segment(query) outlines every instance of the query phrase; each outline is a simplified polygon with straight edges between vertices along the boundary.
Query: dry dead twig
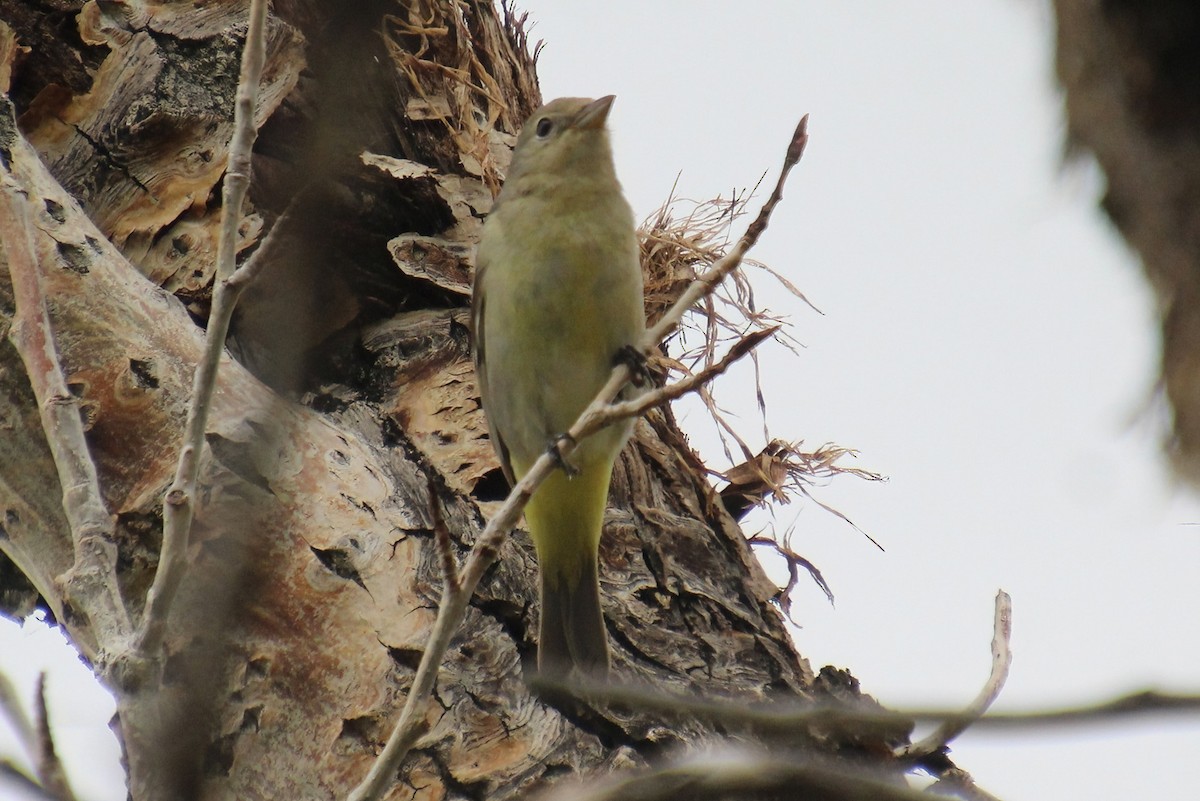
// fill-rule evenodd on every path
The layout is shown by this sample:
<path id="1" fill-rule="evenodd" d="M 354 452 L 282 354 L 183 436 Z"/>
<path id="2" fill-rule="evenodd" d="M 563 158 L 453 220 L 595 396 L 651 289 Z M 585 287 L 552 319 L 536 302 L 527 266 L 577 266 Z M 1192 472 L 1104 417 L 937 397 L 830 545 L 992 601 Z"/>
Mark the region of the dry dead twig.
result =
<path id="1" fill-rule="evenodd" d="M 75 797 L 56 749 L 50 725 L 45 695 L 45 673 L 40 673 L 35 688 L 35 704 L 33 721 L 26 715 L 13 686 L 6 676 L 0 673 L 0 714 L 9 719 L 20 743 L 32 765 L 35 778 L 28 777 L 18 768 L 10 763 L 9 773 L 14 779 L 26 781 L 34 789 L 57 801 L 74 801 Z"/>
<path id="2" fill-rule="evenodd" d="M 55 340 L 39 269 L 34 228 L 26 197 L 6 165 L 0 195 L 0 238 L 7 256 L 16 307 L 10 337 L 22 359 L 37 401 L 41 421 L 63 491 L 63 508 L 70 527 L 74 548 L 74 564 L 56 580 L 73 608 L 86 609 L 96 622 L 111 628 L 118 642 L 126 640 L 133 630 L 130 616 L 118 591 L 115 522 L 104 503 L 96 467 L 85 438 L 85 427 L 78 399 L 69 390 Z M 104 665 L 109 662 L 109 654 L 87 653 L 88 657 Z"/>
<path id="3" fill-rule="evenodd" d="M 1012 661 L 1012 655 L 1010 645 L 1012 629 L 1012 606 L 1011 597 L 1001 589 L 995 598 L 994 630 L 991 648 L 992 652 L 992 667 L 987 681 L 974 701 L 960 714 L 944 721 L 932 732 L 921 740 L 897 750 L 896 755 L 899 759 L 917 762 L 935 753 L 943 752 L 952 740 L 959 736 L 984 715 L 999 695 L 1007 679 Z"/>
<path id="4" fill-rule="evenodd" d="M 817 482 L 826 481 L 839 475 L 852 475 L 866 480 L 883 481 L 885 477 L 872 471 L 840 464 L 843 458 L 857 456 L 856 451 L 828 443 L 810 451 L 804 449 L 802 442 L 791 443 L 775 439 L 756 455 L 725 471 L 712 472 L 729 483 L 718 492 L 722 504 L 735 519 L 742 519 L 753 507 L 764 507 L 771 503 L 788 504 L 792 493 L 798 493 L 829 513 L 844 521 L 882 551 L 882 546 L 841 512 L 816 498 L 810 490 Z M 748 538 L 752 546 L 768 547 L 784 559 L 788 572 L 788 581 L 776 597 L 781 609 L 791 620 L 791 594 L 799 582 L 802 571 L 808 574 L 833 604 L 834 594 L 816 565 L 801 555 L 792 545 L 793 528 L 788 528 L 781 537 L 770 529 Z"/>
<path id="5" fill-rule="evenodd" d="M 857 727 L 910 725 L 914 723 L 941 723 L 959 721 L 970 715 L 959 709 L 910 709 L 888 710 L 812 704 L 791 706 L 775 702 L 768 707 L 725 703 L 688 696 L 665 695 L 659 688 L 627 685 L 576 683 L 569 686 L 536 678 L 532 684 L 537 689 L 564 692 L 584 698 L 592 703 L 631 706 L 673 717 L 692 716 L 721 722 L 733 728 L 751 727 L 758 731 L 789 733 L 807 725 Z M 1068 708 L 1004 713 L 991 712 L 971 719 L 975 728 L 1029 732 L 1054 726 L 1088 725 L 1127 718 L 1160 714 L 1200 715 L 1200 692 L 1178 694 L 1145 691 Z"/>
<path id="6" fill-rule="evenodd" d="M 35 692 L 36 755 L 35 768 L 41 784 L 48 792 L 61 801 L 75 801 L 75 797 L 56 749 L 51 729 L 45 695 L 45 672 L 38 676 Z"/>
<path id="7" fill-rule="evenodd" d="M 195 373 L 184 438 L 174 479 L 164 502 L 164 530 L 159 565 L 147 598 L 145 615 L 137 635 L 135 657 L 141 660 L 153 660 L 161 649 L 169 611 L 185 571 L 200 460 L 219 367 L 234 308 L 242 290 L 228 287 L 235 276 L 238 233 L 243 203 L 250 181 L 252 147 L 257 135 L 255 112 L 265 56 L 264 36 L 267 10 L 267 0 L 251 0 L 248 29 L 243 54 L 236 99 L 233 136 L 229 148 L 228 165 L 223 186 L 223 203 L 212 306 L 207 326 L 204 355 Z"/>
<path id="8" fill-rule="evenodd" d="M 642 223 L 639 234 L 645 283 L 647 318 L 655 323 L 697 276 L 721 259 L 726 250 L 731 226 L 745 214 L 748 202 L 758 188 L 750 191 L 700 202 L 676 198 L 674 187 L 664 205 Z M 784 317 L 757 306 L 751 284 L 742 271 L 736 271 L 711 294 L 703 297 L 690 310 L 682 322 L 678 338 L 684 350 L 678 357 L 658 356 L 657 361 L 670 370 L 685 376 L 702 366 L 714 364 L 719 349 L 752 333 L 770 328 L 775 330 L 774 338 L 794 352 L 798 344 L 787 332 Z M 708 387 L 704 386 L 696 392 L 718 429 L 727 460 L 734 461 L 730 446 L 731 441 L 747 459 L 752 452 L 728 420 Z M 813 307 L 802 292 L 778 273 L 755 260 L 745 260 L 744 265 L 763 269 L 778 280 L 788 292 Z M 759 380 L 760 374 L 757 354 L 750 354 L 754 365 L 756 396 L 766 433 L 766 408 Z M 689 345 L 692 338 L 699 338 L 699 344 Z"/>
<path id="9" fill-rule="evenodd" d="M 727 752 L 705 752 L 679 762 L 633 776 L 592 783 L 587 787 L 569 785 L 544 796 L 545 801 L 670 801 L 684 797 L 692 801 L 719 801 L 730 798 L 812 798 L 827 801 L 926 801 L 943 798 L 876 775 L 866 768 L 855 763 L 814 757 L 810 754 L 762 754 Z"/>
<path id="10" fill-rule="evenodd" d="M 878 472 L 842 465 L 839 460 L 858 455 L 853 450 L 828 443 L 813 451 L 804 451 L 801 444 L 770 437 L 758 353 L 749 354 L 755 371 L 753 385 L 767 445 L 756 455 L 729 420 L 709 386 L 701 383 L 696 392 L 716 427 L 727 460 L 735 466 L 723 471 L 709 470 L 711 474 L 730 483 L 719 492 L 724 507 L 736 519 L 741 519 L 752 507 L 791 501 L 789 494 L 796 492 L 847 523 L 882 550 L 882 546 L 841 512 L 816 498 L 810 490 L 815 483 L 840 475 L 851 475 L 870 480 L 885 480 Z M 643 223 L 640 230 L 649 319 L 656 320 L 696 275 L 723 255 L 732 223 L 743 215 L 758 186 L 749 191 L 701 202 L 676 198 L 674 188 L 664 205 Z M 783 318 L 757 304 L 753 287 L 741 270 L 719 288 L 690 309 L 681 330 L 682 355 L 657 357 L 658 366 L 685 376 L 713 362 L 722 343 L 771 328 L 775 339 L 793 351 L 800 345 L 787 334 Z M 781 607 L 790 615 L 790 596 L 803 570 L 812 577 L 832 601 L 832 592 L 817 568 L 782 540 L 766 534 L 755 537 L 752 543 L 774 547 L 788 564 L 789 580 L 779 595 Z M 747 260 L 746 264 L 767 272 L 789 293 L 820 313 L 802 292 L 784 276 L 762 262 Z M 699 344 L 688 345 L 694 337 Z"/>
<path id="11" fill-rule="evenodd" d="M 19 741 L 31 759 L 36 762 L 33 745 L 36 740 L 36 730 L 34 724 L 26 713 L 18 697 L 15 687 L 5 674 L 0 673 L 0 714 L 8 719 Z"/>
<path id="12" fill-rule="evenodd" d="M 511 129 L 518 121 L 510 118 L 510 107 L 503 88 L 486 65 L 481 62 L 476 47 L 467 45 L 474 38 L 459 10 L 451 4 L 449 13 L 434 4 L 424 7 L 419 3 L 406 6 L 401 13 L 385 15 L 384 45 L 394 66 L 407 80 L 412 96 L 403 112 L 412 120 L 437 120 L 453 142 L 465 171 L 481 178 L 495 196 L 501 186 L 500 171 L 493 158 L 492 135 L 499 120 Z M 531 63 L 536 63 L 537 49 L 529 56 L 525 25 L 528 14 L 517 14 L 504 2 L 505 24 L 510 34 L 510 46 Z M 484 111 L 475 113 L 481 105 Z"/>

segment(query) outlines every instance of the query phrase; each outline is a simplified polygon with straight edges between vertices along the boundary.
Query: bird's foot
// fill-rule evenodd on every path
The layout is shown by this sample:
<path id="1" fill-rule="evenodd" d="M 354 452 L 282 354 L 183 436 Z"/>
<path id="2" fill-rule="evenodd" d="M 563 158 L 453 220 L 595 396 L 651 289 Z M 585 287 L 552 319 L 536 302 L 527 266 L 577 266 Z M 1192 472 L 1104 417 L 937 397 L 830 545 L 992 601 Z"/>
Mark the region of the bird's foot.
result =
<path id="1" fill-rule="evenodd" d="M 578 444 L 574 437 L 568 432 L 563 432 L 551 440 L 547 446 L 547 452 L 570 479 L 580 474 L 579 468 L 569 462 L 562 449 L 564 444 L 574 447 Z"/>
<path id="2" fill-rule="evenodd" d="M 628 367 L 630 374 L 630 383 L 634 386 L 640 388 L 649 385 L 660 385 L 660 379 L 650 368 L 648 358 L 645 353 L 634 345 L 624 345 L 618 351 L 614 358 L 614 366 L 623 364 Z"/>

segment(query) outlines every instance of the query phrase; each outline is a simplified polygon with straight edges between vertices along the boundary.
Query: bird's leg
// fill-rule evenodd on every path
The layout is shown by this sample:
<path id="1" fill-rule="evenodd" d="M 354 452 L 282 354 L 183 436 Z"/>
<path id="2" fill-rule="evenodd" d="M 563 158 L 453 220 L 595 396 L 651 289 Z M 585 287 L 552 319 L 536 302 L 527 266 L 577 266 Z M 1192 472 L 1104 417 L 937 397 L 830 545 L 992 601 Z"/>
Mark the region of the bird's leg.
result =
<path id="1" fill-rule="evenodd" d="M 578 444 L 574 437 L 568 432 L 563 432 L 552 439 L 547 446 L 547 451 L 557 464 L 570 479 L 580 474 L 579 468 L 569 462 L 565 456 L 561 447 L 563 443 L 568 443 L 574 446 Z"/>
<path id="2" fill-rule="evenodd" d="M 619 349 L 613 359 L 614 366 L 623 364 L 630 369 L 630 382 L 633 386 L 641 388 L 648 384 L 657 386 L 661 384 L 662 377 L 655 374 L 650 368 L 648 358 L 644 352 L 634 345 L 626 344 Z"/>

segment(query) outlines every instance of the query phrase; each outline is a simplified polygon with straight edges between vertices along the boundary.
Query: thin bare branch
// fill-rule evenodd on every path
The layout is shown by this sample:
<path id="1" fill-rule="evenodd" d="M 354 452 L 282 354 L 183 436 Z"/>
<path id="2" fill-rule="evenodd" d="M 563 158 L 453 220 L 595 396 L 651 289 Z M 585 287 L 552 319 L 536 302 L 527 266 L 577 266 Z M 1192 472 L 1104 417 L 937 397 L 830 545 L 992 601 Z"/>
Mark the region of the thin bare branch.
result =
<path id="1" fill-rule="evenodd" d="M 1001 589 L 995 598 L 994 631 L 992 642 L 992 665 L 989 677 L 978 696 L 960 715 L 942 722 L 934 731 L 919 741 L 897 749 L 896 755 L 899 759 L 918 761 L 934 753 L 944 750 L 946 746 L 986 713 L 1001 691 L 1007 679 L 1011 665 L 1012 657 L 1010 646 L 1012 623 L 1012 608 L 1011 597 Z"/>
<path id="2" fill-rule="evenodd" d="M 947 794 L 952 794 L 968 801 L 1001 801 L 998 797 L 980 787 L 966 771 L 956 766 L 951 766 L 939 774 L 937 782 L 928 788 L 932 792 L 938 793 L 938 797 L 943 797 Z"/>
<path id="3" fill-rule="evenodd" d="M 470 598 L 483 575 L 497 557 L 501 543 L 515 524 L 532 493 L 574 449 L 575 444 L 614 420 L 607 417 L 606 410 L 631 378 L 630 366 L 619 363 L 605 385 L 558 444 L 559 457 L 547 453 L 542 455 L 513 489 L 499 510 L 488 523 L 469 555 L 460 575 L 461 583 L 457 588 L 445 587 L 435 623 L 399 720 L 384 747 L 361 784 L 349 794 L 349 801 L 377 801 L 389 787 L 401 762 L 427 728 L 422 711 L 427 704 L 449 641 L 461 623 Z M 785 179 L 802 155 L 807 139 L 807 114 L 799 123 L 789 145 L 781 172 L 773 192 L 745 233 L 728 253 L 684 291 L 671 308 L 645 335 L 639 349 L 648 357 L 662 340 L 677 328 L 685 312 L 699 300 L 713 291 L 723 278 L 734 271 L 765 230 L 771 214 L 781 199 Z"/>
<path id="4" fill-rule="evenodd" d="M 24 775 L 16 766 L 12 766 L 12 775 L 35 786 L 43 793 L 60 801 L 74 801 L 74 796 L 56 752 L 50 727 L 44 692 L 45 674 L 41 673 L 38 678 L 35 691 L 35 708 L 33 721 L 26 714 L 14 688 L 7 676 L 0 674 L 0 713 L 10 721 L 20 743 L 33 767 L 35 780 Z"/>
<path id="5" fill-rule="evenodd" d="M 251 151 L 256 136 L 255 111 L 265 55 L 264 36 L 268 0 L 252 0 L 235 106 L 234 129 L 223 187 L 223 203 L 212 306 L 206 334 L 205 352 L 195 374 L 184 439 L 174 479 L 165 499 L 163 542 L 158 570 L 147 598 L 145 617 L 135 646 L 142 658 L 152 658 L 160 652 L 170 608 L 185 571 L 200 459 L 218 371 L 234 307 L 241 290 L 228 288 L 234 273 L 241 210 L 250 179 Z"/>
<path id="6" fill-rule="evenodd" d="M 773 755 L 726 753 L 705 753 L 675 764 L 616 781 L 593 783 L 586 787 L 571 784 L 545 797 L 547 801 L 673 801 L 684 797 L 692 801 L 714 801 L 731 798 L 808 798 L 826 801 L 926 801 L 944 797 L 917 790 L 877 774 L 865 763 L 824 759 L 808 754 Z"/>
<path id="7" fill-rule="evenodd" d="M 34 230 L 26 197 L 6 170 L 0 192 L 0 239 L 7 254 L 16 308 L 10 336 L 23 361 L 37 401 L 43 429 L 54 460 L 63 494 L 63 506 L 71 531 L 74 548 L 74 565 L 57 580 L 74 609 L 85 610 L 95 622 L 110 625 L 117 643 L 127 639 L 133 627 L 119 592 L 116 568 L 115 522 L 104 505 L 97 472 L 85 438 L 85 428 L 78 400 L 70 393 L 59 357 L 39 269 Z M 104 654 L 91 654 L 93 658 L 106 661 Z"/>
<path id="8" fill-rule="evenodd" d="M 234 303 L 261 272 L 268 262 L 268 256 L 274 253 L 279 244 L 283 231 L 286 231 L 291 221 L 296 199 L 294 199 L 277 218 L 268 233 L 259 244 L 256 250 L 229 278 L 226 284 L 226 291 L 232 294 Z"/>
<path id="9" fill-rule="evenodd" d="M 800 160 L 808 140 L 807 129 L 808 116 L 804 115 L 798 125 L 787 150 L 781 172 L 771 195 L 761 208 L 757 216 L 731 250 L 707 271 L 696 279 L 691 284 L 673 305 L 671 311 L 663 316 L 647 333 L 645 340 L 651 348 L 664 339 L 677 328 L 684 312 L 703 297 L 711 293 L 715 287 L 741 263 L 747 251 L 755 245 L 765 230 L 775 208 L 782 199 L 782 191 L 791 170 Z"/>
<path id="10" fill-rule="evenodd" d="M 705 384 L 722 374 L 736 361 L 749 353 L 761 343 L 775 335 L 780 326 L 772 327 L 747 333 L 733 345 L 720 360 L 708 365 L 698 372 L 689 374 L 676 382 L 643 394 L 632 400 L 605 405 L 594 418 L 595 431 L 619 420 L 639 416 L 652 409 L 679 398 Z"/>
<path id="11" fill-rule="evenodd" d="M 793 549 L 785 542 L 781 542 L 770 536 L 756 535 L 747 539 L 751 546 L 766 546 L 782 557 L 787 567 L 789 577 L 785 586 L 779 590 L 777 598 L 784 613 L 795 625 L 796 621 L 792 616 L 791 594 L 799 584 L 801 567 L 823 592 L 832 607 L 835 603 L 835 597 L 831 587 L 818 567 Z"/>
<path id="12" fill-rule="evenodd" d="M 883 737 L 911 727 L 914 717 L 866 705 L 859 707 L 829 704 L 803 704 L 789 705 L 777 702 L 762 706 L 667 693 L 655 686 L 578 681 L 560 682 L 539 677 L 530 682 L 533 691 L 581 698 L 595 706 L 611 706 L 659 716 L 663 721 L 695 719 L 716 725 L 727 731 L 752 731 L 767 742 L 797 742 L 811 729 L 853 729 L 860 736 L 874 735 Z"/>
<path id="13" fill-rule="evenodd" d="M 665 719 L 694 718 L 721 724 L 729 729 L 750 729 L 768 736 L 792 738 L 805 726 L 852 728 L 860 732 L 875 727 L 881 732 L 916 723 L 940 723 L 964 720 L 963 710 L 915 709 L 892 710 L 824 704 L 790 705 L 774 702 L 769 707 L 730 703 L 664 693 L 659 687 L 578 682 L 568 684 L 537 678 L 530 683 L 534 690 L 582 698 L 595 705 L 610 705 L 658 714 Z M 1059 709 L 987 714 L 969 720 L 974 729 L 1018 730 L 1026 734 L 1055 726 L 1087 725 L 1155 714 L 1200 715 L 1200 693 L 1178 694 L 1145 691 L 1091 704 Z"/>
<path id="14" fill-rule="evenodd" d="M 11 785 L 16 786 L 24 795 L 22 797 L 36 798 L 45 801 L 61 801 L 47 790 L 38 784 L 36 780 L 29 776 L 19 767 L 9 760 L 0 758 L 0 790 L 5 786 L 4 779 Z"/>
<path id="15" fill-rule="evenodd" d="M 33 723 L 26 713 L 9 678 L 4 674 L 0 672 L 0 713 L 9 720 L 22 747 L 32 762 L 36 762 L 36 731 Z"/>
<path id="16" fill-rule="evenodd" d="M 38 676 L 35 693 L 35 714 L 37 734 L 36 743 L 37 751 L 35 769 L 42 786 L 51 794 L 62 801 L 75 801 L 75 797 L 55 748 L 45 698 L 45 672 Z"/>
<path id="17" fill-rule="evenodd" d="M 1155 691 L 1144 691 L 1118 697 L 1109 701 L 1066 708 L 1018 713 L 991 713 L 977 720 L 975 727 L 1008 729 L 1013 728 L 1024 729 L 1066 725 L 1070 726 L 1090 724 L 1165 713 L 1200 715 L 1200 691 L 1189 694 L 1163 693 Z"/>

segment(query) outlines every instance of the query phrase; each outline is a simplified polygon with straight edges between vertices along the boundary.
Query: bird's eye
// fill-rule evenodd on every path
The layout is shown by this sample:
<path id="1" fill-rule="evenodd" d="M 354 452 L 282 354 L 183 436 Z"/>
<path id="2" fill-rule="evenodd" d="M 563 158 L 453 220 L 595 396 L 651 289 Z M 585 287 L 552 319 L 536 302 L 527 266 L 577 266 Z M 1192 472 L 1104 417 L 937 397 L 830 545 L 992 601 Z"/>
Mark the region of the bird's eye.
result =
<path id="1" fill-rule="evenodd" d="M 542 118 L 537 122 L 536 129 L 536 135 L 540 138 L 544 139 L 550 134 L 554 127 L 551 119 L 547 118 Z"/>

